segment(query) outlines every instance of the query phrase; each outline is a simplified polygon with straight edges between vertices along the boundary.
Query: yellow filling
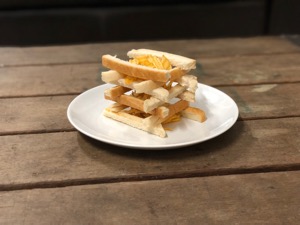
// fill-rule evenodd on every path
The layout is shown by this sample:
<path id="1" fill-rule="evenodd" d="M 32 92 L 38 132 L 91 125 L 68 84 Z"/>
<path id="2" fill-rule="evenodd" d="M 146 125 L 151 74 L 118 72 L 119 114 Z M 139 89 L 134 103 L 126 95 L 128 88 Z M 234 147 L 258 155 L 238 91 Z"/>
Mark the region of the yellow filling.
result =
<path id="1" fill-rule="evenodd" d="M 178 112 L 177 114 L 175 114 L 167 119 L 168 120 L 163 121 L 162 124 L 172 123 L 173 122 L 177 122 L 181 120 L 181 116 Z"/>
<path id="2" fill-rule="evenodd" d="M 144 56 L 139 56 L 133 59 L 129 60 L 129 62 L 139 65 L 147 66 L 153 68 L 169 70 L 172 69 L 172 66 L 169 60 L 163 55 L 161 58 L 156 56 L 150 55 L 142 55 Z"/>
<path id="3" fill-rule="evenodd" d="M 179 122 L 181 119 L 181 115 L 182 114 L 178 113 L 170 117 L 166 120 L 162 122 L 163 128 L 168 131 L 171 131 L 172 129 L 165 126 L 167 124 L 175 122 Z"/>
<path id="4" fill-rule="evenodd" d="M 169 60 L 164 56 L 161 57 L 161 58 L 151 55 L 146 55 L 142 56 L 139 56 L 133 59 L 130 59 L 129 62 L 134 64 L 141 65 L 153 68 L 169 70 L 172 69 L 172 66 Z M 129 85 L 133 83 L 135 81 L 139 79 L 134 77 L 128 76 L 126 76 L 125 79 L 125 84 Z"/>
<path id="5" fill-rule="evenodd" d="M 131 84 L 135 81 L 139 79 L 137 78 L 129 76 L 126 76 L 124 79 L 126 85 L 130 85 Z"/>

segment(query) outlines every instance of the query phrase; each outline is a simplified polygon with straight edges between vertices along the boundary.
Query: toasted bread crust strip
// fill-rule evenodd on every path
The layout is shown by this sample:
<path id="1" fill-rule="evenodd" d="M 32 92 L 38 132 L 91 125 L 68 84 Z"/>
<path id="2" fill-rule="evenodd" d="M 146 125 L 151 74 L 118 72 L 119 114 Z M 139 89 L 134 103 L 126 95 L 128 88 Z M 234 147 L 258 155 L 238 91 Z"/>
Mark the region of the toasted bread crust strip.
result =
<path id="1" fill-rule="evenodd" d="M 193 75 L 185 75 L 175 81 L 177 82 L 181 85 L 185 87 L 190 91 L 192 92 L 196 92 L 197 88 L 198 88 L 198 84 L 197 77 Z"/>
<path id="2" fill-rule="evenodd" d="M 189 91 L 186 91 L 182 92 L 182 93 L 178 95 L 178 99 L 179 98 L 183 100 L 185 100 L 191 102 L 195 102 L 195 93 Z"/>
<path id="3" fill-rule="evenodd" d="M 161 137 L 165 137 L 167 136 L 166 133 L 161 124 L 149 125 L 147 126 L 144 122 L 145 119 L 132 115 L 122 111 L 118 112 L 114 112 L 112 111 L 108 108 L 103 111 L 103 115 L 128 125 L 135 128 L 139 129 L 158 136 Z"/>
<path id="4" fill-rule="evenodd" d="M 180 70 L 179 68 L 175 68 L 171 70 L 164 70 L 133 64 L 127 61 L 125 61 L 110 55 L 103 55 L 102 58 L 102 62 L 103 66 L 113 70 L 119 71 L 117 72 L 145 80 L 151 80 L 161 82 L 167 82 L 170 78 L 173 80 L 178 79 L 183 75 L 185 74 L 185 71 Z"/>
<path id="5" fill-rule="evenodd" d="M 104 91 L 104 96 L 109 98 L 109 100 L 112 100 L 116 98 L 129 91 L 130 91 L 130 89 L 122 86 L 114 86 L 114 87 L 107 89 Z"/>
<path id="6" fill-rule="evenodd" d="M 101 73 L 101 77 L 103 82 L 108 83 L 117 84 L 117 81 L 120 79 L 124 78 L 126 76 L 122 74 L 117 72 L 118 71 L 110 70 L 109 71 L 105 71 Z"/>
<path id="7" fill-rule="evenodd" d="M 158 122 L 162 122 L 165 121 L 177 113 L 178 113 L 187 108 L 188 106 L 189 108 L 189 102 L 188 102 L 184 100 L 180 100 L 175 103 L 170 105 L 169 106 L 169 115 Z"/>
<path id="8" fill-rule="evenodd" d="M 144 93 L 151 92 L 151 91 L 160 87 L 164 85 L 164 83 L 161 83 L 155 82 L 151 80 L 142 80 L 134 81 L 131 83 L 126 82 L 126 79 L 121 79 L 118 81 L 121 86 L 124 86 L 132 89 L 136 91 L 136 93 Z"/>
<path id="9" fill-rule="evenodd" d="M 204 111 L 198 108 L 192 107 L 187 107 L 187 108 L 182 111 L 181 110 L 181 115 L 186 118 L 197 121 L 202 123 L 203 122 L 206 120 L 206 116 Z"/>
<path id="10" fill-rule="evenodd" d="M 156 106 L 156 101 L 152 101 L 155 103 L 151 104 L 147 104 L 147 100 L 142 100 L 133 96 L 129 95 L 121 95 L 114 98 L 112 98 L 107 95 L 105 95 L 105 99 L 109 100 L 114 101 L 122 105 L 124 105 L 141 111 L 147 113 L 155 115 L 159 117 L 160 118 L 166 118 L 164 117 L 168 116 L 169 112 L 168 108 L 167 108 L 163 106 Z"/>
<path id="11" fill-rule="evenodd" d="M 128 106 L 139 110 L 144 112 L 144 100 L 142 100 L 133 96 L 129 95 L 121 95 L 114 98 L 111 98 L 107 95 L 105 95 L 105 99 L 114 101 L 120 104 Z"/>

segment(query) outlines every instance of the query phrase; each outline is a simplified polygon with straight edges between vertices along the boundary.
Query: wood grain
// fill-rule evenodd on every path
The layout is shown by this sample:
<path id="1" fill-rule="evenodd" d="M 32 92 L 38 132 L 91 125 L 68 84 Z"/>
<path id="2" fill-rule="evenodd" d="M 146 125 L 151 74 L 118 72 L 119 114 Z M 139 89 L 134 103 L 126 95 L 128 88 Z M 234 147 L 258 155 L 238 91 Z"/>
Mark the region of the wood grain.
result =
<path id="1" fill-rule="evenodd" d="M 215 86 L 230 85 L 248 85 L 253 84 L 276 83 L 285 83 L 300 82 L 300 54 L 296 53 L 297 54 L 279 54 L 252 56 L 221 57 L 219 58 L 206 58 L 198 59 L 199 64 L 195 73 L 198 75 L 199 82 Z"/>
<path id="2" fill-rule="evenodd" d="M 299 93 L 300 87 L 300 83 L 295 83 L 293 84 L 276 84 L 260 85 L 233 87 L 221 87 L 218 89 L 222 90 L 233 98 L 237 104 L 239 108 L 240 112 L 240 119 L 249 119 L 272 118 L 300 116 L 300 98 Z"/>
<path id="3" fill-rule="evenodd" d="M 283 37 L 264 37 L 140 42 L 120 43 L 106 43 L 65 46 L 33 47 L 20 48 L 12 47 L 0 48 L 0 224 L 148 224 L 262 224 L 266 225 L 299 224 L 300 218 L 300 197 L 299 193 L 300 179 L 300 142 L 299 138 L 300 116 L 300 66 L 300 47 L 289 38 Z M 239 120 L 225 133 L 211 140 L 187 147 L 170 151 L 145 151 L 128 149 L 103 143 L 92 139 L 76 131 L 67 120 L 67 107 L 76 96 L 86 90 L 101 84 L 100 73 L 103 69 L 100 60 L 101 55 L 108 53 L 122 58 L 131 48 L 151 48 L 175 53 L 197 59 L 198 68 L 195 72 L 201 83 L 215 86 L 233 98 L 239 107 Z"/>
<path id="4" fill-rule="evenodd" d="M 70 123 L 68 122 L 66 114 L 69 103 L 73 100 L 75 96 L 51 96 L 47 97 L 25 98 L 16 98 L 0 99 L 0 134 L 12 134 L 21 132 L 21 133 L 44 132 L 62 131 L 66 130 L 73 129 Z"/>
<path id="5" fill-rule="evenodd" d="M 27 133 L 47 132 L 71 130 L 73 129 L 70 123 L 68 122 L 66 114 L 67 108 L 70 103 L 76 96 L 71 95 L 69 96 L 54 96 L 22 98 L 6 98 L 0 99 L 0 135 L 10 134 Z M 300 114 L 300 100 L 299 95 L 300 83 L 293 84 L 277 84 L 261 85 L 234 87 L 235 86 L 218 88 L 229 95 L 236 101 L 240 111 L 240 119 L 254 119 L 299 116 Z M 210 112 L 206 112 L 208 117 Z"/>
<path id="6" fill-rule="evenodd" d="M 241 224 L 250 225 L 254 224 L 275 225 L 287 224 L 292 225 L 299 224 L 300 216 L 300 197 L 299 193 L 300 179 L 300 171 L 290 172 L 221 176 L 153 181 L 78 186 L 52 189 L 40 189 L 5 192 L 0 193 L 0 206 L 1 210 L 0 219 L 3 224 L 88 224 L 121 224 L 125 225 L 162 224 Z"/>
<path id="7" fill-rule="evenodd" d="M 17 67 L 8 67 L 0 68 L 0 97 L 23 97 L 30 96 L 53 95 L 78 94 L 97 85 L 102 84 L 101 75 L 100 71 L 104 69 L 98 64 L 78 64 L 39 66 Z"/>
<path id="8" fill-rule="evenodd" d="M 254 37 L 252 38 L 237 38 L 217 39 L 161 41 L 143 42 L 110 43 L 88 44 L 82 45 L 60 46 L 36 47 L 25 47 L 27 48 L 12 47 L 0 48 L 0 61 L 2 66 L 39 65 L 74 63 L 82 63 L 99 62 L 101 55 L 108 53 L 114 55 L 116 54 L 121 57 L 124 57 L 128 50 L 135 48 L 147 48 L 161 50 L 183 55 L 188 57 L 197 58 L 203 58 L 221 56 L 230 56 L 242 55 L 282 53 L 296 52 L 300 51 L 299 46 L 295 45 L 291 42 L 284 38 L 276 37 Z"/>
<path id="9" fill-rule="evenodd" d="M 68 185 L 123 181 L 128 180 L 141 180 L 196 176 L 206 176 L 224 174 L 300 169 L 300 141 L 298 137 L 300 122 L 300 117 L 283 119 L 269 120 L 238 121 L 229 131 L 212 140 L 185 148 L 169 151 L 142 151 L 123 148 L 96 141 L 76 132 L 68 132 L 22 135 L 0 136 L 0 159 L 1 163 L 0 178 L 0 190 L 10 190 L 37 187 L 51 187 Z"/>
<path id="10" fill-rule="evenodd" d="M 59 65 L 37 66 L 15 67 L 8 67 L 0 68 L 0 97 L 16 97 L 73 94 L 78 94 L 86 90 L 103 83 L 101 79 L 101 71 L 106 70 L 100 62 L 91 64 L 73 64 Z M 250 56 L 222 57 L 216 58 L 204 58 L 198 59 L 198 68 L 190 73 L 198 76 L 199 82 L 210 85 L 217 86 L 239 85 L 252 84 L 277 83 L 285 83 L 300 82 L 300 74 L 300 53 L 289 54 Z"/>

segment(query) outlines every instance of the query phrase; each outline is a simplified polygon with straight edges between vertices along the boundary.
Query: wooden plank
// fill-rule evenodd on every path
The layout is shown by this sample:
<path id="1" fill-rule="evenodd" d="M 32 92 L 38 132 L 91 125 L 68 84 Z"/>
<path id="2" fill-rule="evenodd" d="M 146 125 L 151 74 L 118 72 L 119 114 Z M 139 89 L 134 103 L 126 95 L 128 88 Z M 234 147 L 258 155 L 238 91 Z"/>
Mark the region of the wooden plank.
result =
<path id="1" fill-rule="evenodd" d="M 72 129 L 72 127 L 69 123 L 66 116 L 66 111 L 69 104 L 76 96 L 49 96 L 45 97 L 15 98 L 0 99 L 0 135 L 21 133 L 40 132 L 47 132 Z M 299 95 L 300 83 L 293 84 L 281 84 L 259 85 L 236 87 L 222 87 L 221 90 L 228 94 L 237 102 L 240 112 L 240 119 L 270 118 L 296 116 L 300 116 L 300 102 Z"/>
<path id="2" fill-rule="evenodd" d="M 200 82 L 211 85 L 219 85 L 217 86 L 226 85 L 257 84 L 270 83 L 293 82 L 299 82 L 300 78 L 299 74 L 300 70 L 300 54 L 296 53 L 297 54 L 288 54 L 251 56 L 224 57 L 216 58 L 208 58 L 198 59 L 201 65 L 199 65 L 196 71 Z"/>
<path id="3" fill-rule="evenodd" d="M 240 111 L 240 119 L 248 119 L 271 118 L 296 116 L 300 116 L 300 99 L 299 97 L 300 83 L 294 83 L 290 84 L 279 84 L 257 85 L 249 86 L 229 87 L 219 88 L 229 95 L 236 101 Z"/>
<path id="4" fill-rule="evenodd" d="M 66 130 L 73 129 L 71 125 L 68 121 L 66 115 L 67 108 L 69 104 L 74 98 L 76 96 L 59 96 L 53 97 L 48 97 L 24 98 L 18 98 L 0 99 L 0 134 L 10 134 L 19 133 L 42 132 L 61 131 Z"/>
<path id="5" fill-rule="evenodd" d="M 100 63 L 98 64 L 77 64 L 41 66 L 15 67 L 0 68 L 0 97 L 10 97 L 29 96 L 50 95 L 73 94 L 78 94 L 86 90 L 96 86 L 102 83 L 100 71 Z"/>
<path id="6" fill-rule="evenodd" d="M 132 150 L 106 144 L 89 138 L 76 132 L 53 133 L 22 135 L 0 136 L 0 160 L 1 164 L 0 177 L 0 190 L 6 190 L 35 187 L 61 186 L 79 183 L 80 184 L 129 180 L 138 180 L 179 177 L 200 176 L 237 173 L 267 171 L 287 170 L 300 168 L 300 141 L 298 137 L 300 122 L 300 117 L 283 119 L 250 121 L 239 121 L 228 131 L 215 139 L 185 148 L 169 151 L 144 151 Z"/>
<path id="7" fill-rule="evenodd" d="M 250 225 L 254 224 L 275 225 L 287 224 L 292 225 L 299 224 L 300 216 L 300 197 L 299 193 L 300 179 L 300 172 L 284 172 L 280 173 L 269 173 L 198 178 L 178 179 L 155 181 L 120 183 L 66 187 L 62 188 L 25 190 L 0 193 L 0 206 L 1 210 L 0 219 L 3 224 L 87 224 L 120 224 L 127 225 L 137 224 L 141 225 L 146 224 L 239 224 Z"/>
<path id="8" fill-rule="evenodd" d="M 114 43 L 106 43 L 64 46 L 30 47 L 26 47 L 22 48 L 18 47 L 7 47 L 0 48 L 0 61 L 2 66 L 24 65 L 28 65 L 76 63 L 99 62 L 101 55 L 109 53 L 113 55 L 117 55 L 121 57 L 125 56 L 128 50 L 135 48 L 148 48 L 166 51 L 183 55 L 188 57 L 197 58 L 244 55 L 299 52 L 300 50 L 299 46 L 295 45 L 284 38 L 276 37 L 253 37 L 249 38 L 238 38 L 216 39 L 180 40 L 165 41 Z"/>
<path id="9" fill-rule="evenodd" d="M 37 66 L 15 67 L 8 67 L 0 68 L 0 97 L 34 96 L 49 95 L 74 94 L 78 94 L 92 87 L 102 84 L 100 71 L 108 69 L 103 68 L 99 62 L 93 64 L 75 64 L 59 65 Z M 210 85 L 218 86 L 223 85 L 257 84 L 268 83 L 275 83 L 296 82 L 300 82 L 300 66 L 300 53 L 295 54 L 250 56 L 211 58 L 197 59 L 201 63 L 196 70 L 191 72 L 199 77 L 199 82 Z"/>

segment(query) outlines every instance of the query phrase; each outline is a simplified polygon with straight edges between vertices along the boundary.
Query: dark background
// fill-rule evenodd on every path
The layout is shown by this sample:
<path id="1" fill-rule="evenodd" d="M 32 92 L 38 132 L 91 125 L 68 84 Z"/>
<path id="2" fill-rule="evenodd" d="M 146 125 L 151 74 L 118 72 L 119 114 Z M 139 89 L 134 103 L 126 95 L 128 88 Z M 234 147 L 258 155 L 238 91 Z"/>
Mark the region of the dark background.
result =
<path id="1" fill-rule="evenodd" d="M 77 0 L 0 0 L 0 46 L 12 46 L 49 45 L 100 42 L 149 40 L 203 38 L 239 37 L 286 34 L 284 35 L 300 34 L 300 0 L 294 0 L 185 0 Z"/>

